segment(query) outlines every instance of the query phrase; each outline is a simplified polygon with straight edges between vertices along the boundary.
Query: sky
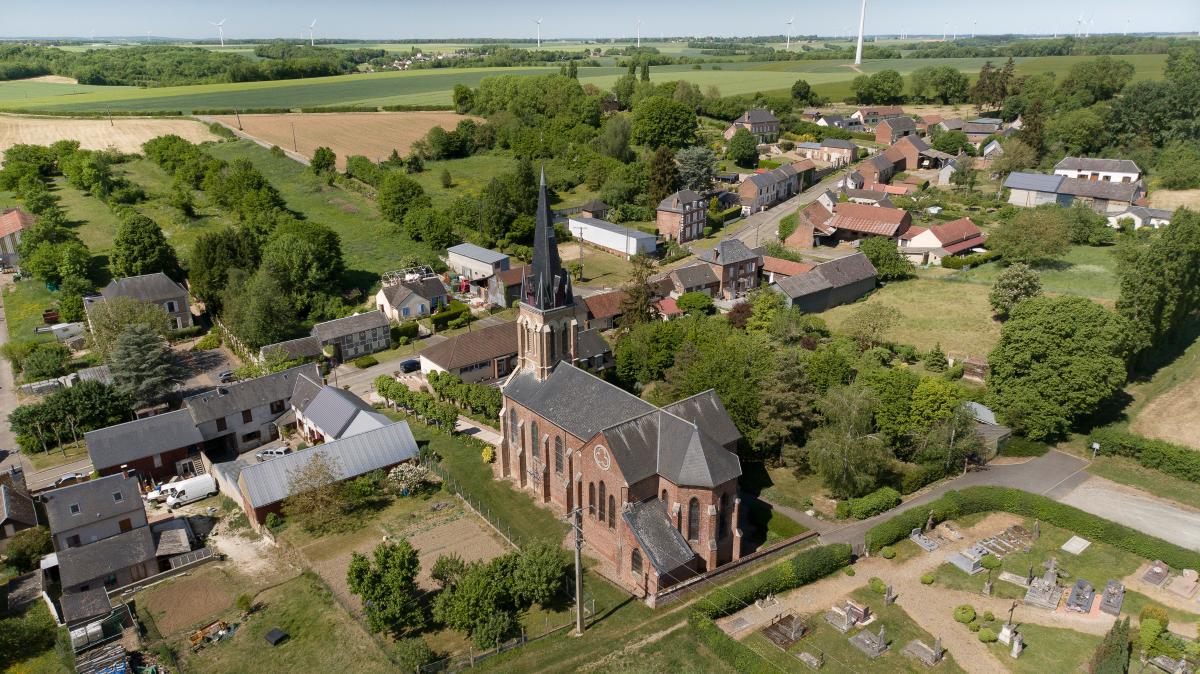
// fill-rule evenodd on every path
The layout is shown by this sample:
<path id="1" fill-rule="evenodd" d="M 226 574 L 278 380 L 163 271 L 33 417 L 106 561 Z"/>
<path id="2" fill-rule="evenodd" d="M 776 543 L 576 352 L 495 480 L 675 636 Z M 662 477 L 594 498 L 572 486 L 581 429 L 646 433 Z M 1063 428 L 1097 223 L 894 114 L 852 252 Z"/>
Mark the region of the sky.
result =
<path id="1" fill-rule="evenodd" d="M 209 23 L 226 19 L 225 38 L 242 39 L 307 36 L 308 25 L 315 17 L 317 38 L 383 39 L 479 37 L 511 38 L 536 36 L 535 19 L 542 18 L 542 39 L 633 37 L 640 17 L 642 37 L 690 35 L 717 36 L 783 34 L 788 17 L 795 15 L 794 34 L 842 35 L 857 28 L 859 5 L 852 0 L 839 2 L 760 0 L 747 5 L 752 11 L 737 11 L 738 3 L 712 0 L 669 1 L 605 0 L 594 2 L 550 2 L 534 0 L 451 0 L 440 2 L 404 0 L 291 0 L 53 0 L 0 0 L 0 37 L 27 37 L 154 36 L 189 38 L 215 38 L 218 30 Z M 1092 21 L 1091 33 L 1200 31 L 1200 3 L 1195 0 L 1092 0 L 1070 3 L 1041 0 L 1008 0 L 1001 4 L 955 0 L 874 0 L 875 7 L 868 7 L 866 33 L 940 34 L 943 30 L 968 36 L 974 28 L 981 33 L 1074 33 L 1081 13 Z"/>

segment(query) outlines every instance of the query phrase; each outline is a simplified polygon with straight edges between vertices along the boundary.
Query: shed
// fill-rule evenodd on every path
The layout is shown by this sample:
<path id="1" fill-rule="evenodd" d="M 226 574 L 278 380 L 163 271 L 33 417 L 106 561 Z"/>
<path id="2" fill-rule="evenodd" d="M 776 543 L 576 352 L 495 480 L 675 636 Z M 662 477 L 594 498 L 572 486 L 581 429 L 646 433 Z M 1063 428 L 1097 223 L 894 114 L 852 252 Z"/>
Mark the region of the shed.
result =
<path id="1" fill-rule="evenodd" d="M 653 253 L 657 247 L 657 236 L 595 218 L 581 217 L 571 217 L 568 222 L 568 227 L 572 235 L 590 244 L 603 249 L 611 253 L 627 257 L 639 254 Z"/>

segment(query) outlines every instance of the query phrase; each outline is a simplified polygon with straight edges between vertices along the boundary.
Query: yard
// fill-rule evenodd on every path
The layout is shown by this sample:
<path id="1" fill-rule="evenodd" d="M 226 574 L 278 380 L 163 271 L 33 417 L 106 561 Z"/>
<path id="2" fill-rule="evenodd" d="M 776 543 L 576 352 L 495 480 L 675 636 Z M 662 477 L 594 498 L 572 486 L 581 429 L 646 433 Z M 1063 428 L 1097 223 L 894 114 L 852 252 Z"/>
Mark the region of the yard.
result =
<path id="1" fill-rule="evenodd" d="M 1063 259 L 1039 270 L 1044 290 L 1050 293 L 1075 294 L 1100 300 L 1114 301 L 1119 293 L 1119 284 L 1116 273 L 1116 248 L 1111 246 L 1105 247 L 1095 247 L 1074 245 Z M 957 272 L 947 278 L 981 284 L 989 288 L 1004 268 L 996 263 L 988 263 L 969 270 Z"/>
<path id="2" fill-rule="evenodd" d="M 52 336 L 35 334 L 34 328 L 44 325 L 42 311 L 56 307 L 57 295 L 48 290 L 43 283 L 32 279 L 4 285 L 3 298 L 4 317 L 7 324 L 9 340 L 14 343 L 27 343 L 53 340 Z"/>
<path id="3" fill-rule="evenodd" d="M 587 244 L 581 244 L 576 240 L 559 245 L 560 256 L 565 267 L 582 260 L 583 270 L 583 279 L 580 283 L 595 287 L 619 288 L 629 282 L 631 276 L 632 264 L 623 257 L 594 248 Z M 582 258 L 579 256 L 582 249 Z"/>

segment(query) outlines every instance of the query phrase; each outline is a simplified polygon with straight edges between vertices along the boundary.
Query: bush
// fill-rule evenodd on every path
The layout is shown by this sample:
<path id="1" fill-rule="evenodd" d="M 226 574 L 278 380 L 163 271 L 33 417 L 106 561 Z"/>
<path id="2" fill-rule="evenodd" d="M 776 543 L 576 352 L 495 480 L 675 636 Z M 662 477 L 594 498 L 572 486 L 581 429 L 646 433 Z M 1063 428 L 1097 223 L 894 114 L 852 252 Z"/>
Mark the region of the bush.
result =
<path id="1" fill-rule="evenodd" d="M 901 503 L 901 494 L 891 487 L 884 487 L 863 497 L 848 499 L 846 503 L 849 516 L 856 519 L 865 519 L 879 514 L 897 506 Z M 839 508 L 843 504 L 839 503 Z"/>
<path id="2" fill-rule="evenodd" d="M 352 361 L 355 367 L 359 369 L 366 369 L 379 364 L 378 359 L 372 355 L 367 355 L 356 358 Z"/>
<path id="3" fill-rule="evenodd" d="M 251 595 L 243 593 L 237 596 L 235 604 L 237 609 L 244 613 L 248 613 L 253 607 L 254 603 Z"/>
<path id="4" fill-rule="evenodd" d="M 392 340 L 399 340 L 403 338 L 416 339 L 419 335 L 419 325 L 417 321 L 407 321 L 396 326 L 392 326 L 390 331 Z"/>
<path id="5" fill-rule="evenodd" d="M 887 584 L 878 577 L 871 577 L 868 581 L 868 586 L 870 590 L 878 594 L 886 594 L 887 590 Z"/>
<path id="6" fill-rule="evenodd" d="M 484 447 L 482 451 L 482 459 L 485 463 L 489 464 L 493 463 L 495 458 L 495 454 L 494 447 L 489 444 Z"/>
<path id="7" fill-rule="evenodd" d="M 201 326 L 194 325 L 171 331 L 167 334 L 169 341 L 174 342 L 193 338 L 199 335 L 203 332 L 203 327 Z"/>
<path id="8" fill-rule="evenodd" d="M 845 575 L 853 578 L 856 574 L 855 570 L 851 567 L 848 566 L 844 568 Z"/>
<path id="9" fill-rule="evenodd" d="M 446 328 L 450 322 L 459 318 L 464 314 L 469 314 L 469 307 L 458 301 L 453 301 L 431 317 L 431 321 L 436 332 Z"/>
<path id="10" fill-rule="evenodd" d="M 270 512 L 265 519 L 265 525 L 271 532 L 276 532 L 282 529 L 285 524 L 284 518 L 277 513 L 273 512 Z"/>
<path id="11" fill-rule="evenodd" d="M 1089 446 L 1093 443 L 1100 444 L 1098 454 L 1131 458 L 1144 467 L 1153 469 L 1187 481 L 1200 483 L 1200 452 L 1182 446 L 1159 440 L 1150 439 L 1131 433 L 1112 429 L 1102 428 L 1093 431 L 1088 440 Z"/>
<path id="12" fill-rule="evenodd" d="M 905 465 L 900 478 L 900 490 L 902 494 L 910 494 L 945 477 L 946 473 L 943 464 L 937 463 L 919 464 L 915 466 Z"/>
<path id="13" fill-rule="evenodd" d="M 969 266 L 974 267 L 999 258 L 1000 254 L 996 251 L 985 251 L 987 252 L 963 256 L 952 256 L 942 257 L 941 264 L 944 268 L 955 269 L 962 269 Z"/>
<path id="14" fill-rule="evenodd" d="M 191 350 L 197 351 L 218 349 L 222 342 L 220 335 L 216 330 L 212 330 L 195 343 Z"/>
<path id="15" fill-rule="evenodd" d="M 993 612 L 989 611 L 985 611 L 983 615 L 983 622 L 993 622 L 995 619 Z"/>
<path id="16" fill-rule="evenodd" d="M 1159 559 L 1176 568 L 1199 568 L 1200 552 L 1190 550 L 1042 496 L 1011 488 L 987 486 L 948 492 L 936 501 L 910 509 L 868 530 L 865 540 L 869 551 L 873 551 L 907 537 L 913 528 L 922 527 L 932 512 L 934 523 L 974 513 L 1001 511 L 1044 522 L 1073 532 L 1084 538 L 1105 543 L 1147 559 Z"/>
<path id="17" fill-rule="evenodd" d="M 422 637 L 417 636 L 398 639 L 392 649 L 396 660 L 404 671 L 417 671 L 434 660 L 434 655 L 427 643 Z"/>
<path id="18" fill-rule="evenodd" d="M 998 637 L 995 631 L 990 628 L 981 628 L 978 632 L 978 639 L 984 643 L 992 643 L 997 641 Z"/>
<path id="19" fill-rule="evenodd" d="M 972 622 L 967 624 L 967 628 L 974 633 L 979 632 L 982 626 L 977 622 Z"/>
<path id="20" fill-rule="evenodd" d="M 1014 436 L 1004 443 L 1000 451 L 1000 455 L 1012 457 L 1035 457 L 1043 455 L 1050 450 L 1048 445 L 1022 437 Z"/>
<path id="21" fill-rule="evenodd" d="M 894 549 L 889 546 L 884 546 L 880 552 L 880 556 L 888 560 L 892 559 L 896 557 L 896 553 Z"/>
<path id="22" fill-rule="evenodd" d="M 928 572 L 923 574 L 920 578 L 920 582 L 924 585 L 932 585 L 935 581 L 935 574 L 932 572 Z"/>
<path id="23" fill-rule="evenodd" d="M 964 624 L 968 624 L 975 620 L 976 614 L 975 609 L 970 605 L 965 604 L 956 607 L 953 614 L 956 621 Z"/>
<path id="24" fill-rule="evenodd" d="M 43 555 L 50 553 L 53 549 L 50 533 L 47 528 L 39 526 L 17 532 L 9 540 L 7 549 L 8 563 L 15 567 L 19 572 L 25 572 L 34 569 Z"/>

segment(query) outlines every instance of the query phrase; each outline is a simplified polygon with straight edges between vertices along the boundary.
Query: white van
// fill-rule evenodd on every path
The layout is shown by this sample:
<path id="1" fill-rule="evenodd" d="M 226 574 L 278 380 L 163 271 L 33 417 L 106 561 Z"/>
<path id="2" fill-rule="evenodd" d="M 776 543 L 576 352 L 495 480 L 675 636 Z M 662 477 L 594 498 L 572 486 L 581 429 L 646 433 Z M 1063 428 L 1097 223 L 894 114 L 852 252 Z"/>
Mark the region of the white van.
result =
<path id="1" fill-rule="evenodd" d="M 291 449 L 289 445 L 283 447 L 271 448 L 259 451 L 255 455 L 258 462 L 266 461 L 275 458 L 281 457 L 291 453 Z"/>
<path id="2" fill-rule="evenodd" d="M 215 496 L 219 491 L 215 480 L 211 475 L 206 474 L 198 476 L 169 485 L 170 493 L 166 499 L 166 506 L 170 509 L 211 496 Z"/>

